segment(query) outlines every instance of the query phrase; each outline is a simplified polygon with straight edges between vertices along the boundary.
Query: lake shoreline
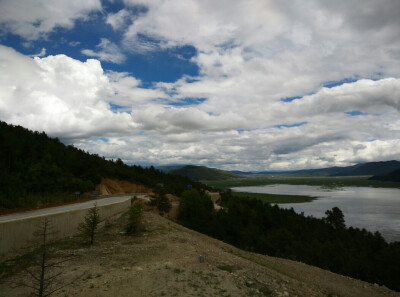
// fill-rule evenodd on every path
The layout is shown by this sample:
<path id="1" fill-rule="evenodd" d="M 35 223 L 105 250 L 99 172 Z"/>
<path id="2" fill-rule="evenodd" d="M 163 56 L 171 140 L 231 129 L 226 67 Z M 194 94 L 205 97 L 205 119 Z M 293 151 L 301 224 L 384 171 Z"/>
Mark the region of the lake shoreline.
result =
<path id="1" fill-rule="evenodd" d="M 273 185 L 244 187 L 238 187 L 232 188 L 233 193 L 246 192 L 252 194 L 251 198 L 264 197 L 277 197 L 282 196 L 294 200 L 296 196 L 301 197 L 312 197 L 312 201 L 306 201 L 298 203 L 290 202 L 267 202 L 270 203 L 276 203 L 279 207 L 286 208 L 293 208 L 295 212 L 318 218 L 322 218 L 326 216 L 325 211 L 337 206 L 344 212 L 346 223 L 348 227 L 364 228 L 371 232 L 379 231 L 388 242 L 396 241 L 400 241 L 400 189 L 392 188 L 350 187 L 326 188 L 318 186 L 277 184 Z M 240 194 L 239 195 L 246 196 L 246 194 Z"/>

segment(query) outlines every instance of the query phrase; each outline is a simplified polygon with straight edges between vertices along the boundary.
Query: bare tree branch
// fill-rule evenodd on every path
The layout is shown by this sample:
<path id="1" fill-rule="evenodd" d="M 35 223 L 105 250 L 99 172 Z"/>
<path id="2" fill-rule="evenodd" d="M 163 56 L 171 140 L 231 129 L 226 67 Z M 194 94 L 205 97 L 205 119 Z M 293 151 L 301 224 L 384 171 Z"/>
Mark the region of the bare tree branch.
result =
<path id="1" fill-rule="evenodd" d="M 21 281 L 17 283 L 17 286 L 23 286 L 33 290 L 32 295 L 39 297 L 49 296 L 67 285 L 58 280 L 61 275 L 62 275 L 63 271 L 53 271 L 56 269 L 62 269 L 63 265 L 62 264 L 72 259 L 74 255 L 70 255 L 63 259 L 58 261 L 51 255 L 51 250 L 49 244 L 51 238 L 55 233 L 52 229 L 50 222 L 46 216 L 43 221 L 35 232 L 36 241 L 34 246 L 38 246 L 38 252 L 36 256 L 38 258 L 31 261 L 33 265 L 29 268 L 25 268 L 24 270 L 30 278 L 30 281 Z"/>

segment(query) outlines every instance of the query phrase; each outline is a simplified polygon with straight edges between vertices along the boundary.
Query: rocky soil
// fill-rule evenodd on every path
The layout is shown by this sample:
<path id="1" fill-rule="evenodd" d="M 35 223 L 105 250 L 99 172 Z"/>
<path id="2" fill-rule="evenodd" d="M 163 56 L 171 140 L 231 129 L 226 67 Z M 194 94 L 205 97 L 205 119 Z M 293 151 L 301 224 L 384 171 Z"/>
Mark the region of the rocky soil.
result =
<path id="1" fill-rule="evenodd" d="M 91 297 L 114 296 L 247 296 L 296 296 L 313 297 L 354 296 L 365 297 L 400 296 L 400 294 L 383 287 L 342 276 L 298 262 L 245 252 L 229 245 L 183 227 L 167 219 L 147 211 L 144 215 L 144 231 L 134 236 L 128 236 L 123 233 L 126 218 L 123 216 L 111 223 L 107 223 L 97 236 L 94 246 L 83 245 L 80 238 L 74 237 L 55 244 L 51 250 L 57 261 L 73 255 L 72 259 L 62 264 L 62 273 L 58 279 L 66 286 L 51 296 L 86 296 Z M 27 273 L 17 267 L 16 262 L 10 261 L 5 265 L 16 266 L 13 274 L 0 282 L 0 297 L 19 296 L 29 296 L 31 289 L 27 287 L 15 286 L 19 282 L 33 284 Z"/>

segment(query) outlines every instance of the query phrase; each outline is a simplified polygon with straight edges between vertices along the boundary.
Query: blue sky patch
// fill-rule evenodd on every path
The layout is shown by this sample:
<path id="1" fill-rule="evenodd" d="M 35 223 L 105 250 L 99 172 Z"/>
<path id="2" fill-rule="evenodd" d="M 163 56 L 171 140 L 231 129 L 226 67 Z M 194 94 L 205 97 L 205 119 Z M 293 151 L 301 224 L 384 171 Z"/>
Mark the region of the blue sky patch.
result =
<path id="1" fill-rule="evenodd" d="M 280 101 L 285 102 L 291 102 L 295 100 L 301 99 L 306 96 L 310 96 L 315 94 L 317 92 L 313 91 L 311 92 L 310 92 L 301 96 L 297 96 L 289 97 L 281 98 Z"/>
<path id="2" fill-rule="evenodd" d="M 169 102 L 168 105 L 175 106 L 181 106 L 194 105 L 198 105 L 206 101 L 208 99 L 206 98 L 200 98 L 186 97 L 188 98 L 179 99 L 179 101 L 175 102 Z"/>
<path id="3" fill-rule="evenodd" d="M 141 80 L 144 87 L 151 87 L 153 83 L 160 82 L 174 82 L 185 75 L 192 76 L 199 76 L 199 67 L 191 61 L 191 58 L 198 54 L 195 48 L 191 46 L 182 46 L 164 50 L 156 50 L 145 54 L 139 53 L 133 53 L 127 54 L 127 58 L 126 62 L 120 65 L 116 64 L 101 62 L 109 69 L 114 71 L 123 72 L 128 70 L 135 77 Z"/>
<path id="4" fill-rule="evenodd" d="M 284 124 L 276 125 L 273 127 L 281 129 L 282 128 L 290 128 L 302 126 L 306 124 L 308 124 L 308 122 L 304 121 L 305 122 L 301 122 L 292 124 Z"/>
<path id="5" fill-rule="evenodd" d="M 25 39 L 11 33 L 2 37 L 1 43 L 5 45 L 9 46 L 26 55 L 35 55 L 40 53 L 44 47 L 47 50 L 45 56 L 63 54 L 81 61 L 85 61 L 92 58 L 99 59 L 98 57 L 93 57 L 83 54 L 82 50 L 91 50 L 95 52 L 101 50 L 98 46 L 103 38 L 109 40 L 108 41 L 117 45 L 126 59 L 123 63 L 119 64 L 106 61 L 101 61 L 102 66 L 105 71 L 109 70 L 119 72 L 127 72 L 131 74 L 142 81 L 142 87 L 151 88 L 156 82 L 174 82 L 185 75 L 194 77 L 199 75 L 199 66 L 190 60 L 197 55 L 197 51 L 195 47 L 187 45 L 164 49 L 159 46 L 161 41 L 142 34 L 138 34 L 139 42 L 148 43 L 155 46 L 152 50 L 141 53 L 123 45 L 124 30 L 114 30 L 111 25 L 107 24 L 104 19 L 109 12 L 115 13 L 124 8 L 128 10 L 134 15 L 146 14 L 148 9 L 144 6 L 126 6 L 120 1 L 115 1 L 114 3 L 104 2 L 103 7 L 104 11 L 93 12 L 88 18 L 75 20 L 73 28 L 67 28 L 57 27 L 45 38 L 41 38 L 27 43 Z"/>
<path id="6" fill-rule="evenodd" d="M 353 110 L 355 111 L 344 112 L 348 115 L 353 116 L 368 115 L 368 113 L 364 113 L 358 110 Z"/>
<path id="7" fill-rule="evenodd" d="M 241 133 L 254 131 L 258 129 L 255 128 L 253 129 L 237 129 L 237 132 Z"/>
<path id="8" fill-rule="evenodd" d="M 291 97 L 281 98 L 280 101 L 287 102 L 291 102 L 295 100 L 300 99 L 303 97 L 301 96 L 293 96 L 295 97 Z"/>
<path id="9" fill-rule="evenodd" d="M 130 11 L 137 15 L 143 13 L 147 13 L 148 9 L 146 6 L 142 5 L 132 5 L 126 6 L 122 0 L 115 0 L 111 1 L 105 0 L 101 0 L 103 9 L 107 11 L 107 13 L 116 13 L 123 9 L 129 10 Z"/>
<path id="10" fill-rule="evenodd" d="M 329 81 L 322 84 L 323 87 L 327 88 L 331 88 L 342 85 L 346 83 L 352 83 L 357 81 L 359 79 L 350 78 L 346 78 L 341 80 L 335 81 Z"/>
<path id="11" fill-rule="evenodd" d="M 104 142 L 107 143 L 109 142 L 109 139 L 105 137 L 100 137 L 99 139 Z"/>
<path id="12" fill-rule="evenodd" d="M 116 112 L 125 112 L 128 108 L 127 106 L 123 106 L 112 103 L 109 103 L 111 111 Z"/>

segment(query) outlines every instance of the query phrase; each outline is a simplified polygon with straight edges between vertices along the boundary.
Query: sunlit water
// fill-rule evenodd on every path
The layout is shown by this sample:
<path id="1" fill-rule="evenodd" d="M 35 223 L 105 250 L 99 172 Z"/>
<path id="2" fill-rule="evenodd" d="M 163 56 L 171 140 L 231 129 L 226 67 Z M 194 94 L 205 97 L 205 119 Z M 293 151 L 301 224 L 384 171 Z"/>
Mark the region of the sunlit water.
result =
<path id="1" fill-rule="evenodd" d="M 387 241 L 400 241 L 400 189 L 384 188 L 356 187 L 346 187 L 334 189 L 328 189 L 314 186 L 277 184 L 277 185 L 243 187 L 232 188 L 232 190 L 240 192 L 262 193 L 292 195 L 303 195 L 317 197 L 313 202 L 286 204 L 277 204 L 283 208 L 292 208 L 298 213 L 304 212 L 306 216 L 312 216 L 320 218 L 325 217 L 325 211 L 336 206 L 342 210 L 345 216 L 346 225 L 360 228 L 364 228 L 371 232 L 379 231 Z"/>

